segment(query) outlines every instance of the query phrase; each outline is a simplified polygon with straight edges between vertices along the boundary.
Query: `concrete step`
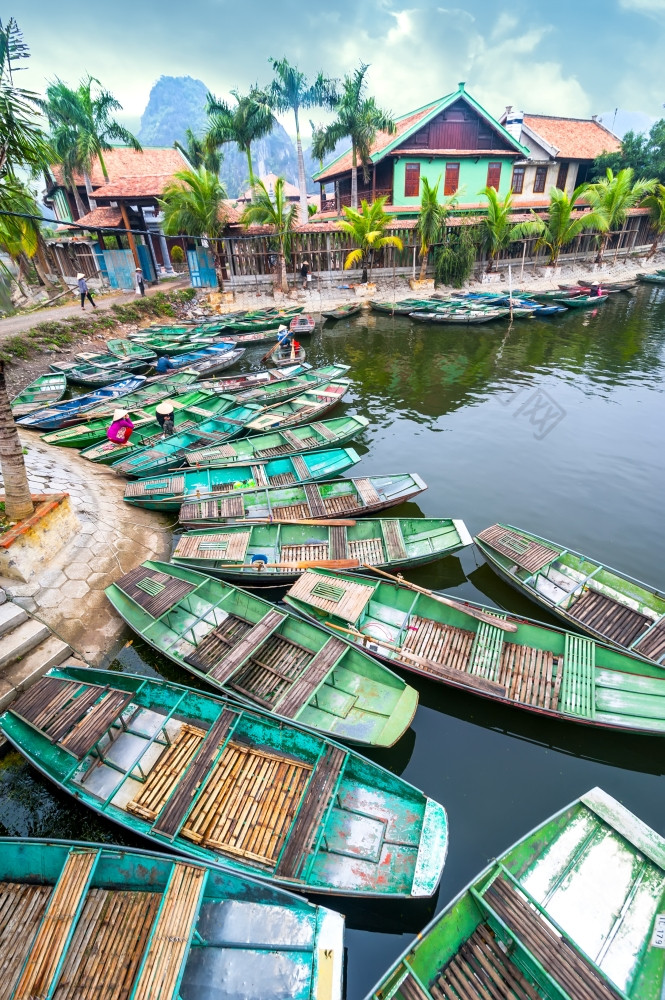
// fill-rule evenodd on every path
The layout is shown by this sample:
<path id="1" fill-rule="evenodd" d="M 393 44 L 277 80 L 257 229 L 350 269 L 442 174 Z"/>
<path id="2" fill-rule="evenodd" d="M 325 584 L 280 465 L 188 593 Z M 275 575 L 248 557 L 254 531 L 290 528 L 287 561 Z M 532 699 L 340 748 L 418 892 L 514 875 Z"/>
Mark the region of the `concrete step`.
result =
<path id="1" fill-rule="evenodd" d="M 69 645 L 50 633 L 49 636 L 40 643 L 19 661 L 11 664 L 5 668 L 0 676 L 0 711 L 4 711 L 14 698 L 52 668 L 71 658 L 71 649 Z"/>
<path id="2" fill-rule="evenodd" d="M 8 602 L 4 604 L 0 604 L 0 636 L 1 636 L 12 630 L 23 622 L 27 620 L 28 616 L 26 611 L 17 605 Z"/>
<path id="3" fill-rule="evenodd" d="M 47 626 L 33 619 L 29 619 L 20 624 L 10 632 L 4 635 L 0 643 L 0 669 L 26 655 L 35 648 L 40 642 L 51 634 Z"/>

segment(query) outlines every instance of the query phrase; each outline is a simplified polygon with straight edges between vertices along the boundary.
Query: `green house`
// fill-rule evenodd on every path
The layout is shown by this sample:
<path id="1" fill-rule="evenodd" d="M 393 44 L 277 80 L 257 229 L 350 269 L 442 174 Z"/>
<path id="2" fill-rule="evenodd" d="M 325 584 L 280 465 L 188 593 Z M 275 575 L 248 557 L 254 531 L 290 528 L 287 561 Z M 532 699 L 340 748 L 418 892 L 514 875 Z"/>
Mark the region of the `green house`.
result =
<path id="1" fill-rule="evenodd" d="M 439 180 L 440 198 L 459 192 L 459 205 L 478 206 L 487 200 L 477 193 L 487 186 L 495 187 L 502 197 L 510 190 L 513 164 L 516 159 L 523 160 L 529 151 L 480 105 L 465 89 L 465 84 L 461 82 L 455 92 L 396 119 L 396 132 L 392 135 L 382 132 L 378 133 L 372 148 L 368 164 L 369 179 L 365 181 L 362 166 L 358 164 L 358 200 L 387 196 L 386 206 L 397 216 L 408 216 L 418 213 L 422 177 L 434 184 Z M 321 213 L 340 215 L 342 208 L 351 204 L 352 152 L 348 150 L 313 176 L 321 185 Z"/>

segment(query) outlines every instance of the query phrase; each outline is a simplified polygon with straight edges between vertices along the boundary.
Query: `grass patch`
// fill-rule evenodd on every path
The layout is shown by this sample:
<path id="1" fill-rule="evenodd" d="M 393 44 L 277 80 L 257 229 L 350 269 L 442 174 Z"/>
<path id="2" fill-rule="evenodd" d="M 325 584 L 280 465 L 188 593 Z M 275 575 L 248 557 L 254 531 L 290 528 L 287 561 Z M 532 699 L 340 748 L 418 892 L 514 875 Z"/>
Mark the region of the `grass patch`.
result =
<path id="1" fill-rule="evenodd" d="M 12 526 L 11 523 L 7 517 L 5 510 L 5 503 L 0 501 L 0 534 L 6 531 Z"/>

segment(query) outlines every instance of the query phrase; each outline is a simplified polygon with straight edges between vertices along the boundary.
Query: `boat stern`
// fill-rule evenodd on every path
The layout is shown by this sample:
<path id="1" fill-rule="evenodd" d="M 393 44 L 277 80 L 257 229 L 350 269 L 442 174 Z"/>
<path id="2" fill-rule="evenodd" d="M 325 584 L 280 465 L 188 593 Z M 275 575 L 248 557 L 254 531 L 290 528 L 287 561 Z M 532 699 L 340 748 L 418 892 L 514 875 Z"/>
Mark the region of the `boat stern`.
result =
<path id="1" fill-rule="evenodd" d="M 441 877 L 448 850 L 448 828 L 447 817 L 444 807 L 428 797 L 426 803 L 411 893 L 413 897 L 431 896 L 435 892 Z"/>
<path id="2" fill-rule="evenodd" d="M 343 914 L 318 906 L 316 943 L 314 955 L 311 996 L 312 1000 L 342 1000 L 343 990 L 344 921 Z"/>
<path id="3" fill-rule="evenodd" d="M 463 520 L 459 519 L 453 519 L 453 523 L 457 531 L 460 538 L 460 545 L 463 547 L 473 544 L 473 539 Z"/>
<path id="4" fill-rule="evenodd" d="M 417 690 L 406 684 L 404 689 L 385 724 L 376 738 L 371 741 L 372 746 L 387 748 L 393 746 L 408 729 L 414 717 L 418 703 L 419 696 Z"/>

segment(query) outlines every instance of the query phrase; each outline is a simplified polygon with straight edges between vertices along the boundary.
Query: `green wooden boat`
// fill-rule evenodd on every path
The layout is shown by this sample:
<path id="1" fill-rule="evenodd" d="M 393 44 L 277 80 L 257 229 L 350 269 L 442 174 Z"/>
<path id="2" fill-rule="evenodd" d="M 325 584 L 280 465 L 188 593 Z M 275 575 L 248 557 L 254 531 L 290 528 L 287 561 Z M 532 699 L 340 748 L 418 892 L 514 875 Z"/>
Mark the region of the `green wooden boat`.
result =
<path id="1" fill-rule="evenodd" d="M 216 498 L 189 502 L 182 505 L 179 515 L 179 522 L 186 527 L 204 527 L 208 525 L 241 522 L 259 518 L 282 522 L 295 519 L 325 519 L 346 518 L 376 512 L 404 502 L 424 491 L 428 487 L 417 474 L 399 474 L 399 475 L 353 479 L 341 479 L 295 486 L 267 488 L 244 492 L 231 499 Z"/>
<path id="2" fill-rule="evenodd" d="M 143 360 L 149 363 L 153 363 L 156 359 L 156 353 L 139 344 L 126 339 L 112 339 L 107 342 L 107 348 L 110 353 L 122 359 L 127 358 L 132 359 Z"/>
<path id="3" fill-rule="evenodd" d="M 553 300 L 557 303 L 564 305 L 569 308 L 591 308 L 604 302 L 609 298 L 608 294 L 604 294 L 591 296 L 585 295 L 575 295 L 568 298 L 565 294 Z"/>
<path id="4" fill-rule="evenodd" d="M 63 373 L 67 375 L 71 372 L 84 366 L 93 365 L 101 369 L 106 368 L 116 371 L 121 367 L 125 367 L 121 359 L 107 352 L 102 353 L 92 353 L 80 354 L 76 356 L 76 360 L 67 362 L 55 362 L 49 365 L 50 370 L 56 373 Z"/>
<path id="5" fill-rule="evenodd" d="M 524 618 L 505 615 L 497 610 L 439 595 L 394 578 L 389 581 L 323 569 L 310 569 L 302 574 L 283 600 L 296 611 L 346 637 L 387 664 L 400 666 L 434 681 L 538 714 L 597 728 L 649 735 L 665 735 L 665 676 L 662 667 L 608 645 Z"/>
<path id="6" fill-rule="evenodd" d="M 393 315 L 407 315 L 411 312 L 418 310 L 433 309 L 436 304 L 430 299 L 407 298 L 396 302 L 390 301 L 384 301 L 370 300 L 370 305 L 372 310 Z"/>
<path id="7" fill-rule="evenodd" d="M 197 373 L 187 370 L 183 370 L 148 379 L 141 388 L 123 396 L 123 404 L 126 409 L 139 409 L 143 407 L 183 392 L 193 383 L 197 381 Z M 86 419 L 92 419 L 111 416 L 117 407 L 111 401 L 97 406 L 85 413 Z M 207 389 L 203 384 L 196 387 L 203 391 Z"/>
<path id="8" fill-rule="evenodd" d="M 307 452 L 339 446 L 353 439 L 368 426 L 369 420 L 363 416 L 349 415 L 306 424 L 289 429 L 262 434 L 257 434 L 235 440 L 220 447 L 214 446 L 189 451 L 185 457 L 187 464 L 193 467 L 213 466 L 218 468 L 256 459 L 263 460 L 274 457 L 290 455 L 301 455 Z"/>
<path id="9" fill-rule="evenodd" d="M 332 379 L 339 379 L 347 373 L 350 366 L 331 364 L 295 374 L 290 377 L 281 376 L 281 372 L 275 372 L 276 378 L 257 378 L 253 376 L 239 376 L 235 379 L 204 380 L 198 384 L 215 392 L 226 392 L 233 391 L 238 400 L 265 403 L 278 402 L 289 399 L 307 389 L 315 388 Z M 268 376 L 273 373 L 265 372 Z"/>
<path id="10" fill-rule="evenodd" d="M 658 285 L 665 284 L 665 275 L 659 272 L 653 273 L 638 273 L 636 276 L 641 283 L 658 284 Z"/>
<path id="11" fill-rule="evenodd" d="M 617 647 L 659 663 L 665 663 L 665 593 L 632 578 L 587 556 L 544 538 L 507 524 L 494 524 L 473 539 L 491 567 L 503 579 L 576 629 Z"/>
<path id="12" fill-rule="evenodd" d="M 456 309 L 445 312 L 438 310 L 428 312 L 420 311 L 409 313 L 409 317 L 418 322 L 438 324 L 468 324 L 475 325 L 489 322 L 509 316 L 509 309 L 502 308 L 498 309 L 482 308 L 484 309 Z M 519 312 L 520 316 L 532 316 L 534 311 L 514 310 L 514 318 Z"/>
<path id="13" fill-rule="evenodd" d="M 78 448 L 87 448 L 99 442 L 109 441 L 106 435 L 113 414 L 96 419 L 90 414 L 85 414 L 85 422 L 41 435 L 42 439 L 47 443 L 55 445 Z M 127 410 L 135 428 L 128 445 L 115 447 L 135 450 L 141 447 L 144 440 L 155 436 L 157 402 L 141 408 L 129 408 L 123 398 L 121 407 Z M 196 389 L 174 396 L 164 393 L 164 397 L 168 395 L 178 416 L 177 426 L 185 422 L 190 423 L 190 418 L 182 412 L 189 407 L 195 407 L 214 397 L 209 393 Z"/>
<path id="14" fill-rule="evenodd" d="M 343 475 L 347 470 L 360 461 L 360 456 L 351 448 L 335 448 L 328 450 L 293 456 L 282 456 L 272 459 L 258 460 L 246 465 L 239 464 L 220 468 L 206 468 L 165 474 L 128 483 L 125 489 L 124 498 L 127 503 L 158 510 L 178 510 L 182 503 L 192 500 L 217 496 L 221 494 L 231 495 L 264 486 L 279 486 L 295 483 L 303 483 Z"/>
<path id="15" fill-rule="evenodd" d="M 156 354 L 174 357 L 197 350 L 201 348 L 211 346 L 213 342 L 212 337 L 196 336 L 198 337 L 189 337 L 182 341 L 176 341 L 164 338 L 152 338 L 148 341 L 143 342 L 146 346 Z"/>
<path id="16" fill-rule="evenodd" d="M 322 316 L 327 319 L 336 320 L 348 318 L 357 314 L 361 311 L 361 304 L 353 303 L 349 303 L 338 306 L 333 309 L 326 310 L 322 310 Z"/>
<path id="17" fill-rule="evenodd" d="M 144 362 L 130 361 L 122 362 L 123 368 L 100 367 L 96 365 L 80 365 L 65 373 L 68 384 L 77 385 L 93 389 L 99 387 L 106 386 L 144 370 L 146 366 Z"/>
<path id="18" fill-rule="evenodd" d="M 115 998 L 197 1000 L 205 996 L 223 1000 L 251 997 L 280 1000 L 287 996 L 302 1000 L 342 1000 L 344 919 L 339 914 L 246 876 L 188 859 L 124 847 L 78 842 L 4 838 L 0 840 L 0 903 L 2 907 L 3 993 L 4 997 Z M 140 722 L 142 710 L 137 708 L 133 721 Z"/>
<path id="19" fill-rule="evenodd" d="M 66 391 L 67 385 L 66 375 L 59 373 L 47 373 L 37 378 L 27 386 L 16 396 L 11 401 L 11 407 L 14 417 L 23 416 L 36 410 L 60 400 Z"/>
<path id="20" fill-rule="evenodd" d="M 595 787 L 526 835 L 496 859 L 429 923 L 369 994 L 366 1000 L 587 1000 L 661 1000 L 665 975 L 663 932 L 665 901 L 665 840 L 604 791 Z"/>
<path id="21" fill-rule="evenodd" d="M 317 387 L 308 389 L 291 399 L 270 406 L 246 424 L 247 431 L 256 433 L 293 426 L 316 420 L 331 410 L 344 398 L 351 386 L 350 379 L 338 379 L 336 380 L 323 380 Z"/>
<path id="22" fill-rule="evenodd" d="M 158 651 L 208 685 L 240 701 L 322 733 L 363 746 L 392 747 L 408 728 L 417 708 L 418 693 L 393 672 L 351 644 L 277 606 L 230 584 L 170 563 L 148 561 L 136 568 L 105 590 L 110 602 L 131 628 Z"/>
<path id="23" fill-rule="evenodd" d="M 50 671 L 0 717 L 0 728 L 32 764 L 64 790 L 97 813 L 161 847 L 214 867 L 220 875 L 255 877 L 280 887 L 340 896 L 413 898 L 433 895 L 440 877 L 447 849 L 447 822 L 444 808 L 401 779 L 357 753 L 288 720 L 233 700 L 142 676 L 71 666 Z M 325 651 L 336 664 L 331 671 L 321 670 L 322 650 L 331 637 L 307 632 L 313 627 L 260 602 L 261 607 L 240 610 L 283 618 L 264 643 L 290 650 L 297 682 L 281 682 L 276 700 L 284 703 L 290 716 L 324 712 L 299 703 L 307 699 L 306 688 L 316 687 L 322 700 L 329 685 L 324 679 L 335 672 L 334 699 L 353 703 L 378 701 L 386 725 L 397 725 L 398 705 L 389 717 L 390 706 L 407 700 L 412 692 L 394 675 L 359 674 L 362 655 L 352 649 Z M 244 927 L 245 940 L 269 941 L 268 929 L 253 921 Z M 183 611 L 198 595 L 180 579 Z M 315 685 L 303 661 L 309 659 L 324 677 Z M 167 611 L 153 625 L 163 633 L 169 632 Z M 199 618 L 199 644 L 191 651 L 202 650 L 206 623 Z M 386 670 L 367 658 L 367 671 Z M 265 997 L 262 992 L 233 994 L 242 997 Z M 313 647 L 294 646 L 292 635 Z M 355 682 L 359 694 L 344 694 Z M 142 611 L 119 590 L 120 598 Z M 188 996 L 202 1000 L 200 989 Z M 197 600 L 202 612 L 205 596 Z M 237 956 L 244 966 L 248 956 Z"/>
<path id="24" fill-rule="evenodd" d="M 334 524 L 284 523 L 237 525 L 224 526 L 221 532 L 216 528 L 193 530 L 177 538 L 171 559 L 173 563 L 236 581 L 246 586 L 279 584 L 295 579 L 309 563 L 340 563 L 359 569 L 365 564 L 402 569 L 425 564 L 456 552 L 473 542 L 462 520 L 450 519 L 402 518 L 398 519 L 369 519 Z"/>

